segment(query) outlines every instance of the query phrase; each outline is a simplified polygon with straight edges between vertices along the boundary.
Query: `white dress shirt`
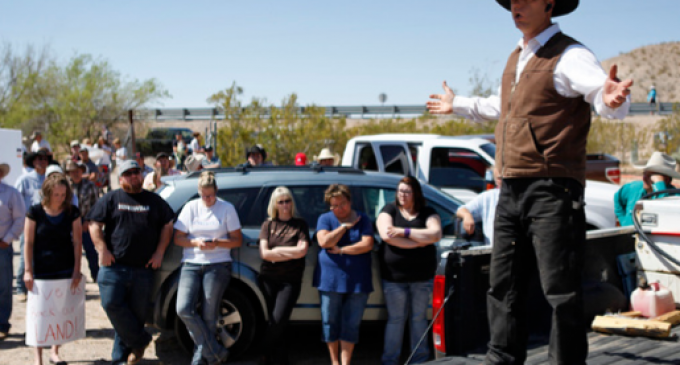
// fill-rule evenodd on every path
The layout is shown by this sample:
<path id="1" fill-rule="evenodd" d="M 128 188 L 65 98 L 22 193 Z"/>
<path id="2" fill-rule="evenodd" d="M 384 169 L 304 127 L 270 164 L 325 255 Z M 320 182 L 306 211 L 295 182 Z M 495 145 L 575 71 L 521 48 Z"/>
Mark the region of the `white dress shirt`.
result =
<path id="1" fill-rule="evenodd" d="M 626 102 L 618 108 L 614 109 L 605 105 L 602 95 L 604 83 L 608 77 L 596 57 L 589 49 L 582 45 L 578 44 L 567 47 L 556 65 L 554 73 L 554 81 L 556 92 L 565 97 L 576 97 L 583 96 L 585 101 L 594 106 L 596 112 L 605 118 L 614 119 L 623 119 L 628 113 L 630 106 L 630 96 L 628 96 Z M 456 96 L 453 101 L 453 113 L 475 121 L 494 120 L 500 118 L 501 106 L 500 87 L 498 94 L 486 98 L 476 97 L 464 97 Z M 527 43 L 525 48 L 523 38 L 518 42 L 521 52 L 519 56 L 516 73 L 516 82 L 520 77 L 525 67 L 538 50 L 547 43 L 549 39 L 560 31 L 559 25 L 555 23 Z"/>

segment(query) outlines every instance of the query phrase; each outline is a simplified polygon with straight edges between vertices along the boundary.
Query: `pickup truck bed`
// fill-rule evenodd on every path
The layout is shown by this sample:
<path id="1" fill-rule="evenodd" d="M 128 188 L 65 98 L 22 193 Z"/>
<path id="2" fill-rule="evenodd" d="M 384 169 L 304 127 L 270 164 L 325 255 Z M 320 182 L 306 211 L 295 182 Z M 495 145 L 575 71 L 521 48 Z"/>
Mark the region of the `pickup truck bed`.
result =
<path id="1" fill-rule="evenodd" d="M 478 247 L 473 249 L 445 252 L 442 256 L 435 280 L 435 288 L 433 296 L 433 309 L 445 294 L 450 293 L 449 301 L 445 303 L 440 316 L 435 322 L 435 339 L 441 339 L 442 346 L 435 346 L 436 357 L 453 356 L 471 356 L 484 353 L 489 336 L 486 307 L 486 293 L 488 289 L 489 273 L 490 249 Z M 608 311 L 626 310 L 628 305 L 624 287 L 624 278 L 617 268 L 617 257 L 633 252 L 635 244 L 632 227 L 615 228 L 591 231 L 587 234 L 583 275 L 585 326 L 591 323 L 593 318 Z M 536 274 L 528 285 L 527 311 L 529 338 L 534 347 L 540 347 L 548 342 L 550 329 L 551 309 L 543 297 Z"/>
<path id="2" fill-rule="evenodd" d="M 676 326 L 672 331 L 672 340 L 658 340 L 642 337 L 629 337 L 613 335 L 607 335 L 591 332 L 588 337 L 589 347 L 588 364 L 612 364 L 621 365 L 644 364 L 680 364 L 680 352 L 678 348 L 677 338 L 680 334 L 680 327 Z M 471 353 L 466 357 L 448 357 L 425 363 L 429 365 L 457 365 L 480 364 L 484 358 L 484 353 Z M 528 350 L 526 365 L 548 364 L 548 345 L 545 341 L 543 344 L 537 344 Z"/>

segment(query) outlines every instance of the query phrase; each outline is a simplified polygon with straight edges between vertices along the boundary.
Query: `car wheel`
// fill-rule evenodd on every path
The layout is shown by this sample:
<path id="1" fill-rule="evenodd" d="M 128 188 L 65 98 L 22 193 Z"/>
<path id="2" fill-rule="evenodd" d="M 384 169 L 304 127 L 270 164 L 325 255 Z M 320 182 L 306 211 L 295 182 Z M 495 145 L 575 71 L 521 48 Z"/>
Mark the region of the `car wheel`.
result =
<path id="1" fill-rule="evenodd" d="M 219 314 L 217 326 L 217 333 L 218 341 L 230 350 L 230 358 L 236 358 L 245 353 L 252 344 L 256 334 L 258 326 L 257 316 L 247 296 L 241 292 L 238 288 L 229 287 L 224 293 L 219 310 Z M 175 316 L 175 334 L 182 349 L 191 354 L 194 348 L 194 343 L 187 330 L 183 322 L 179 316 Z"/>

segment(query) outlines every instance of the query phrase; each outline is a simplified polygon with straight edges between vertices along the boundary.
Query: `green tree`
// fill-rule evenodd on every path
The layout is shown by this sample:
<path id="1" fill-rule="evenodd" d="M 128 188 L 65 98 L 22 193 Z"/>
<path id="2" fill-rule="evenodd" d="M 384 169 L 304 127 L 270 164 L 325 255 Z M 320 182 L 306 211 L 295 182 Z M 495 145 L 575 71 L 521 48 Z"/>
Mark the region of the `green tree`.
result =
<path id="1" fill-rule="evenodd" d="M 0 126 L 7 128 L 17 128 L 22 127 L 30 130 L 36 126 L 38 117 L 42 114 L 44 101 L 49 99 L 55 92 L 51 89 L 54 85 L 54 79 L 49 78 L 55 75 L 50 71 L 54 66 L 54 59 L 47 47 L 37 52 L 33 46 L 28 46 L 22 51 L 16 51 L 10 43 L 5 43 L 0 46 Z"/>
<path id="2" fill-rule="evenodd" d="M 127 110 L 139 108 L 149 103 L 169 96 L 156 79 L 127 81 L 105 60 L 97 59 L 85 54 L 77 54 L 65 65 L 58 65 L 46 50 L 37 53 L 29 46 L 23 54 L 16 54 L 10 45 L 4 45 L 0 62 L 0 126 L 8 128 L 21 128 L 26 136 L 33 130 L 46 131 L 46 136 L 54 148 L 61 146 L 63 150 L 68 151 L 68 140 L 97 136 L 101 125 L 113 126 L 116 122 L 127 119 Z"/>
<path id="3" fill-rule="evenodd" d="M 254 98 L 245 108 L 238 97 L 244 92 L 242 88 L 233 83 L 230 87 L 211 96 L 208 100 L 224 113 L 226 126 L 217 130 L 218 154 L 224 166 L 235 166 L 245 161 L 245 149 L 256 144 L 262 145 L 266 150 L 268 155 L 267 160 L 280 165 L 292 165 L 296 153 L 303 152 L 310 158 L 324 147 L 328 147 L 335 151 L 341 150 L 346 143 L 345 118 L 330 118 L 325 115 L 325 109 L 314 105 L 301 108 L 297 102 L 297 94 L 285 97 L 278 108 L 263 99 Z"/>

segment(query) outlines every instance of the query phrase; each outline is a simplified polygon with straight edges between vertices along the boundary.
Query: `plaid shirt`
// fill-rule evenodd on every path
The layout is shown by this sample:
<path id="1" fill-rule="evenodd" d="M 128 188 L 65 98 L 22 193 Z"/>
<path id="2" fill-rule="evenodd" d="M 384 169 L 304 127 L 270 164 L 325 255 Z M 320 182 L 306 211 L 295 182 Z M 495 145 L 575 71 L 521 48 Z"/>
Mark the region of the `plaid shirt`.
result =
<path id="1" fill-rule="evenodd" d="M 85 217 L 89 211 L 94 205 L 98 198 L 98 192 L 96 187 L 93 182 L 83 179 L 79 184 L 71 183 L 71 186 L 75 195 L 77 195 L 79 202 L 79 208 L 82 217 Z"/>

